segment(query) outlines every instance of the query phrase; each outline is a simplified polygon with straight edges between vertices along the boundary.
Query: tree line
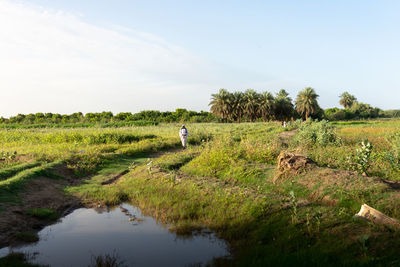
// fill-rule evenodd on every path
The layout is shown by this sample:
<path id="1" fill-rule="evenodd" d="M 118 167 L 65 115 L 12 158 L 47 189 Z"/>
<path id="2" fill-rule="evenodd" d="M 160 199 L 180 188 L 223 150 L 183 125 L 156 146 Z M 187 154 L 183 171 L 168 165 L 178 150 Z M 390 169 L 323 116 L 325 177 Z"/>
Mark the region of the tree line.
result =
<path id="1" fill-rule="evenodd" d="M 142 111 L 137 113 L 126 112 L 122 112 L 115 115 L 111 112 L 88 113 L 84 114 L 82 112 L 78 112 L 70 114 L 46 113 L 42 113 L 20 114 L 7 118 L 0 117 L 0 123 L 5 124 L 59 124 L 82 123 L 112 123 L 136 121 L 163 122 L 167 123 L 174 122 L 218 122 L 219 118 L 209 112 L 203 111 L 197 112 L 184 109 L 176 109 L 174 112 L 166 111 L 164 112 L 153 110 Z"/>
<path id="2" fill-rule="evenodd" d="M 244 120 L 248 120 L 252 122 L 259 120 L 265 121 L 274 120 L 289 120 L 295 118 L 302 117 L 306 119 L 310 117 L 322 117 L 323 111 L 318 104 L 318 96 L 313 88 L 308 87 L 300 91 L 294 103 L 286 90 L 282 89 L 275 95 L 267 91 L 262 93 L 259 93 L 252 89 L 249 89 L 244 92 L 237 91 L 233 93 L 221 88 L 218 93 L 211 96 L 210 111 L 217 116 L 221 117 L 225 121 L 233 121 L 240 122 Z"/>
<path id="3" fill-rule="evenodd" d="M 218 93 L 211 95 L 210 112 L 202 111 L 198 112 L 184 109 L 177 109 L 174 111 L 167 111 L 163 112 L 155 110 L 150 110 L 142 111 L 137 113 L 125 112 L 114 114 L 110 112 L 88 113 L 77 112 L 72 114 L 42 113 L 19 114 L 8 118 L 0 117 L 0 124 L 21 124 L 25 125 L 38 124 L 75 124 L 83 123 L 96 124 L 103 123 L 107 124 L 114 123 L 119 124 L 124 122 L 128 123 L 133 122 L 151 122 L 157 123 L 186 122 L 223 122 L 262 121 L 279 120 L 281 121 L 301 118 L 306 119 L 310 117 L 316 119 L 327 119 L 333 121 L 341 120 L 362 119 L 385 117 L 400 117 L 400 110 L 391 110 L 383 111 L 380 109 L 358 101 L 356 97 L 347 92 L 342 93 L 339 97 L 339 102 L 344 108 L 330 108 L 323 110 L 318 103 L 318 95 L 313 88 L 307 87 L 299 92 L 294 102 L 286 90 L 282 89 L 274 95 L 268 92 L 259 93 L 252 89 L 249 89 L 243 92 L 237 91 L 232 93 L 225 89 L 220 89 Z"/>
<path id="4" fill-rule="evenodd" d="M 364 103 L 358 102 L 356 97 L 347 92 L 342 93 L 339 97 L 339 103 L 345 108 L 331 108 L 324 110 L 318 104 L 318 95 L 313 88 L 307 87 L 299 92 L 295 100 L 293 102 L 286 90 L 282 89 L 275 95 L 267 91 L 259 93 L 252 89 L 249 89 L 243 92 L 237 91 L 232 93 L 225 89 L 220 89 L 218 93 L 211 95 L 211 100 L 209 104 L 211 113 L 219 117 L 225 122 L 232 121 L 238 122 L 245 121 L 251 121 L 249 122 L 260 121 L 279 120 L 281 121 L 301 118 L 306 119 L 310 117 L 316 119 L 340 120 L 361 119 L 365 119 L 383 117 L 400 117 L 400 110 L 392 110 L 384 111 L 380 109 Z"/>

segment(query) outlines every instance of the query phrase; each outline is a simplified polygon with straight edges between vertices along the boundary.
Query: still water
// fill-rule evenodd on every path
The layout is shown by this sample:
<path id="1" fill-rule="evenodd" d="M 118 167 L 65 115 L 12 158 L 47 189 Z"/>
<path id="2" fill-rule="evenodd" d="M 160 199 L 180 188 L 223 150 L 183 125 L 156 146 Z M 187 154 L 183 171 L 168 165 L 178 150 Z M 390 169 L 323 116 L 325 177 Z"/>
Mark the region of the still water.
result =
<path id="1" fill-rule="evenodd" d="M 100 213 L 92 209 L 81 208 L 76 210 L 62 219 L 59 223 L 45 227 L 39 234 L 40 240 L 35 244 L 0 249 L 0 257 L 6 256 L 10 251 L 28 253 L 32 256 L 31 262 L 53 266 L 90 266 L 94 256 L 109 254 L 114 255 L 118 254 L 118 259 L 123 262 L 123 266 L 186 266 L 194 264 L 204 265 L 215 258 L 229 255 L 227 244 L 212 234 L 204 234 L 187 237 L 181 237 L 167 230 L 166 227 L 156 222 L 152 217 L 144 216 L 139 209 L 127 204 Z"/>

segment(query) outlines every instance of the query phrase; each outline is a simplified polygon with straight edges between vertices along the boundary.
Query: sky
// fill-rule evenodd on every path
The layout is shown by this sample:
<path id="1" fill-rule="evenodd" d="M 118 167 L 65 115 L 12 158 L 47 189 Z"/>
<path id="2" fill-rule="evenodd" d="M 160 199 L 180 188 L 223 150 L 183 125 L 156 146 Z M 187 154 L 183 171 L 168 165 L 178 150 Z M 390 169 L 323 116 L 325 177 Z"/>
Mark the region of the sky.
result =
<path id="1" fill-rule="evenodd" d="M 209 110 L 210 97 L 222 87 L 232 91 L 254 89 L 259 92 L 267 91 L 275 93 L 284 87 L 294 100 L 298 92 L 306 87 L 313 87 L 319 95 L 319 104 L 324 108 L 339 106 L 339 95 L 345 91 L 355 95 L 359 101 L 384 109 L 399 109 L 400 83 L 399 75 L 400 65 L 400 1 L 344 0 L 328 1 L 318 0 L 290 1 L 180 0 L 30 0 L 0 0 L 0 116 L 8 117 L 21 113 L 49 112 L 60 113 L 111 111 L 115 114 L 119 112 L 138 112 L 142 110 L 174 110 L 179 107 L 194 110 Z"/>

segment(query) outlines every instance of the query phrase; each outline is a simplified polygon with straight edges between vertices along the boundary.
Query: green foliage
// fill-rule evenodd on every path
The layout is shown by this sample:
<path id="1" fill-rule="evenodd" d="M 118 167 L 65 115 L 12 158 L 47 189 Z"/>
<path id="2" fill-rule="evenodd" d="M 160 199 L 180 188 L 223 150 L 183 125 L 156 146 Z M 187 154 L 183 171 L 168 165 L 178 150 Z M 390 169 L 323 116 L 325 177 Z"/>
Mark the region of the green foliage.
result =
<path id="1" fill-rule="evenodd" d="M 337 108 L 332 108 L 324 110 L 324 118 L 330 121 L 338 121 L 342 120 L 349 119 L 352 117 L 348 115 L 349 112 L 350 111 Z"/>
<path id="2" fill-rule="evenodd" d="M 391 148 L 390 150 L 385 152 L 384 155 L 385 159 L 390 163 L 390 168 L 396 172 L 400 172 L 400 133 L 396 133 L 388 137 L 388 140 L 391 144 Z"/>
<path id="3" fill-rule="evenodd" d="M 354 114 L 354 118 L 358 119 L 375 118 L 379 117 L 381 111 L 379 108 L 375 108 L 367 104 L 359 102 L 356 102 L 351 106 L 350 111 Z"/>
<path id="4" fill-rule="evenodd" d="M 229 120 L 238 122 L 247 121 L 253 122 L 258 121 L 267 121 L 272 119 L 289 120 L 293 115 L 293 107 L 292 100 L 288 97 L 288 93 L 283 89 L 277 94 L 275 98 L 273 96 L 270 92 L 259 93 L 252 89 L 249 89 L 244 92 L 238 92 L 232 93 L 224 89 L 220 89 L 219 94 L 211 94 L 210 111 L 215 115 L 221 117 L 225 123 Z"/>
<path id="5" fill-rule="evenodd" d="M 344 106 L 345 109 L 352 107 L 353 104 L 356 103 L 357 100 L 355 96 L 350 94 L 351 93 L 345 92 L 340 95 L 340 105 Z"/>
<path id="6" fill-rule="evenodd" d="M 105 158 L 103 154 L 98 151 L 96 151 L 89 153 L 85 153 L 85 151 L 82 151 L 82 153 L 73 155 L 69 158 L 66 161 L 68 168 L 73 169 L 75 173 L 75 175 L 79 176 L 83 176 L 94 173 L 102 163 L 104 163 Z"/>
<path id="7" fill-rule="evenodd" d="M 297 129 L 301 127 L 303 122 L 303 120 L 302 119 L 298 119 L 294 121 L 289 121 L 287 124 L 286 128 L 288 131 Z"/>
<path id="8" fill-rule="evenodd" d="M 348 160 L 350 165 L 352 169 L 356 171 L 360 174 L 367 175 L 367 170 L 369 169 L 370 165 L 370 160 L 371 154 L 373 147 L 371 143 L 367 140 L 363 140 L 361 143 L 361 147 L 356 149 L 356 155 L 354 156 L 349 156 Z"/>
<path id="9" fill-rule="evenodd" d="M 323 119 L 321 122 L 315 121 L 308 121 L 304 123 L 300 126 L 299 130 L 294 137 L 293 142 L 297 145 L 301 145 L 312 146 L 316 145 L 321 146 L 326 146 L 330 145 L 341 146 L 342 141 L 337 135 L 333 126 Z"/>
<path id="10" fill-rule="evenodd" d="M 51 209 L 41 208 L 36 208 L 34 209 L 30 209 L 25 213 L 27 214 L 36 217 L 40 219 L 55 220 L 59 218 L 60 216 L 60 214 L 56 211 Z"/>
<path id="11" fill-rule="evenodd" d="M 298 113 L 304 115 L 305 119 L 307 120 L 309 116 L 315 114 L 320 108 L 317 101 L 318 96 L 313 88 L 310 87 L 306 87 L 306 88 L 299 92 L 295 102 L 297 111 Z"/>
<path id="12" fill-rule="evenodd" d="M 195 117 L 195 122 L 214 122 L 219 120 L 210 113 L 202 111 L 201 112 L 189 111 L 185 109 L 176 109 L 176 112 L 163 112 L 151 110 L 141 112 L 133 114 L 129 112 L 123 112 L 115 115 L 111 112 L 91 113 L 87 113 L 84 115 L 80 112 L 67 115 L 49 113 L 24 114 L 19 114 L 8 119 L 0 118 L 0 128 L 41 128 L 64 127 L 68 128 L 85 127 L 105 127 L 103 128 L 114 127 L 141 126 L 157 125 L 160 122 L 175 122 L 190 121 Z"/>
<path id="13" fill-rule="evenodd" d="M 39 135 L 35 132 L 22 130 L 20 131 L 15 131 L 11 133 L 6 131 L 4 132 L 0 132 L 0 141 L 5 142 L 24 142 L 32 144 L 45 144 L 47 143 L 56 144 L 66 143 L 92 145 L 97 144 L 128 144 L 145 139 L 155 138 L 156 136 L 152 134 L 137 135 L 126 131 L 109 130 L 105 131 L 94 130 L 80 131 L 60 131 L 60 130 L 44 132 Z"/>

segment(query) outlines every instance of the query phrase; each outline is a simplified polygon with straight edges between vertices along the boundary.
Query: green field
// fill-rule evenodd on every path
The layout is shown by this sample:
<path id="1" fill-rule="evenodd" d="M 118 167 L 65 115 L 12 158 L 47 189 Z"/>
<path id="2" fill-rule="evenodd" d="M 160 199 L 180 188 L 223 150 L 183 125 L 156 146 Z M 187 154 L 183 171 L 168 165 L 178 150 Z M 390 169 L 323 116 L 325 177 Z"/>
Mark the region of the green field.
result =
<path id="1" fill-rule="evenodd" d="M 109 205 L 130 202 L 161 221 L 170 224 L 171 231 L 184 234 L 206 227 L 216 232 L 218 236 L 229 242 L 233 256 L 232 260 L 222 259 L 214 261 L 216 265 L 260 266 L 282 266 L 290 265 L 309 266 L 332 265 L 398 265 L 398 252 L 400 248 L 400 233 L 397 229 L 354 218 L 363 202 L 394 218 L 400 219 L 400 194 L 395 187 L 389 186 L 387 182 L 400 180 L 400 120 L 330 123 L 326 122 L 292 122 L 285 129 L 278 122 L 254 123 L 200 123 L 187 125 L 190 133 L 188 150 L 181 150 L 178 134 L 180 124 L 160 124 L 156 126 L 138 126 L 114 128 L 56 128 L 0 129 L 0 216 L 12 206 L 24 204 L 20 196 L 27 193 L 29 183 L 39 177 L 49 177 L 55 180 L 64 179 L 57 169 L 67 167 L 72 173 L 77 182 L 65 186 L 62 191 L 79 199 L 83 204 L 100 203 Z M 277 156 L 284 151 L 304 155 L 315 161 L 317 167 L 295 173 L 277 170 Z M 57 214 L 43 206 L 26 212 L 37 217 Z M 372 149 L 362 149 L 361 142 L 366 139 L 372 144 Z M 118 174 L 123 174 L 120 178 L 113 180 Z"/>

